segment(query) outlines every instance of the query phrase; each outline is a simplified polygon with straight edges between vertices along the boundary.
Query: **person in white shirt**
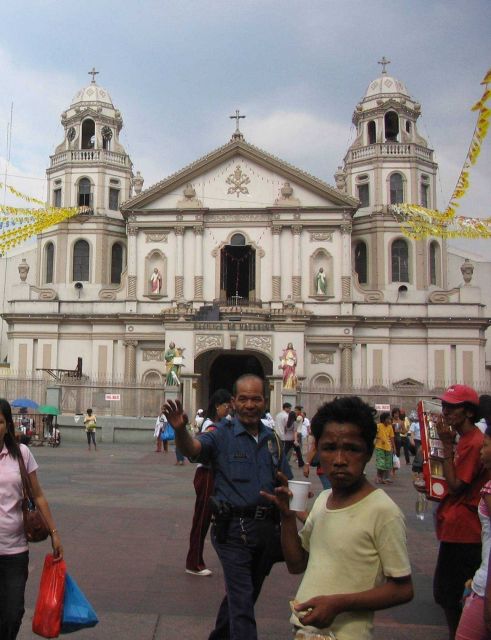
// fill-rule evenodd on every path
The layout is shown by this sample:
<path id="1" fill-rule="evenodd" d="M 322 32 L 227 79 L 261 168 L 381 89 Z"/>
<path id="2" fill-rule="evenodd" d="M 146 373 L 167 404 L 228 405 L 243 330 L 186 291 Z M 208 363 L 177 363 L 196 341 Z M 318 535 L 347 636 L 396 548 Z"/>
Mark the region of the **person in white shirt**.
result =
<path id="1" fill-rule="evenodd" d="M 168 441 L 162 441 L 161 434 L 165 427 L 167 421 L 164 412 L 163 414 L 163 409 L 165 405 L 161 405 L 161 414 L 157 417 L 154 433 L 154 438 L 156 438 L 156 447 L 155 452 L 162 452 L 162 449 L 166 454 L 168 451 Z"/>
<path id="2" fill-rule="evenodd" d="M 282 407 L 282 411 L 277 414 L 274 420 L 275 424 L 275 429 L 281 441 L 285 441 L 286 424 L 287 426 L 288 417 L 292 407 L 291 403 L 285 402 Z"/>

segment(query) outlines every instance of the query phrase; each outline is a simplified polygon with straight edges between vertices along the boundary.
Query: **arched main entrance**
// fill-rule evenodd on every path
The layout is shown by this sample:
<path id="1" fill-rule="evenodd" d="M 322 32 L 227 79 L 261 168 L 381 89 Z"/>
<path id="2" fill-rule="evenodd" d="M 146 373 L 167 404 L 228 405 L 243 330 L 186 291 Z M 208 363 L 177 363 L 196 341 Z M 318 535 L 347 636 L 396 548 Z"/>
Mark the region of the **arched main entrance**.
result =
<path id="1" fill-rule="evenodd" d="M 224 388 L 232 392 L 233 384 L 237 378 L 246 373 L 252 373 L 265 379 L 272 374 L 272 362 L 266 355 L 251 351 L 221 350 L 223 351 L 208 351 L 197 357 L 195 364 L 195 372 L 200 374 L 197 389 L 196 397 L 199 407 L 205 408 L 211 395 L 219 388 Z"/>

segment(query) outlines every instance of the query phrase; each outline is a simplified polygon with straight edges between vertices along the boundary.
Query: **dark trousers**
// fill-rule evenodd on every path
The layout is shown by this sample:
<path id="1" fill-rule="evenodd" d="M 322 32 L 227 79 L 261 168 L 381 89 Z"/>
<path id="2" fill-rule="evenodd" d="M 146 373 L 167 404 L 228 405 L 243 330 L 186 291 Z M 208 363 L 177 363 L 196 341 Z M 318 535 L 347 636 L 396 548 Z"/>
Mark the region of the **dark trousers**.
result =
<path id="1" fill-rule="evenodd" d="M 217 616 L 215 628 L 210 635 L 208 640 L 257 640 L 257 634 L 254 607 L 265 578 L 270 572 L 273 562 L 270 546 L 275 526 L 273 520 L 259 520 L 235 517 L 230 521 L 226 543 L 218 543 L 212 527 L 212 541 L 223 568 L 226 590 L 226 595 L 221 604 Z"/>
<path id="2" fill-rule="evenodd" d="M 400 457 L 401 448 L 403 449 L 406 463 L 409 464 L 410 462 L 410 445 L 409 438 L 398 433 L 395 433 L 395 440 L 396 456 Z"/>
<path id="3" fill-rule="evenodd" d="M 212 469 L 204 467 L 197 467 L 194 479 L 194 485 L 196 497 L 193 520 L 190 535 L 189 548 L 186 560 L 186 569 L 201 571 L 206 568 L 203 556 L 204 543 L 211 521 L 212 514 L 209 501 L 214 489 L 214 475 Z"/>
<path id="4" fill-rule="evenodd" d="M 29 555 L 27 551 L 19 554 L 0 556 L 0 636 L 1 640 L 15 640 L 19 631 L 24 613 L 24 597 L 25 587 L 28 576 L 28 567 Z"/>
<path id="5" fill-rule="evenodd" d="M 89 448 L 91 445 L 92 442 L 93 444 L 96 449 L 96 442 L 95 435 L 95 431 L 86 431 L 87 441 Z"/>
<path id="6" fill-rule="evenodd" d="M 294 451 L 297 458 L 298 466 L 303 467 L 305 463 L 304 462 L 301 449 L 301 446 L 293 441 L 283 441 L 284 449 L 284 454 L 289 462 L 290 458 L 292 449 Z"/>

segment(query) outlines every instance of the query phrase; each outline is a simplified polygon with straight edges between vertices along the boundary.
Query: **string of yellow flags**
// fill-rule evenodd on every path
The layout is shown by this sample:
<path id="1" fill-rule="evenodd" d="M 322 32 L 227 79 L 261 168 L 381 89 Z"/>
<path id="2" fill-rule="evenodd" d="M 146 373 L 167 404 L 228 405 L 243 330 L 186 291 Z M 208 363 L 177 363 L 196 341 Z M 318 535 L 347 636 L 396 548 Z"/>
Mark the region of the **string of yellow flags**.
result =
<path id="1" fill-rule="evenodd" d="M 391 210 L 400 224 L 403 232 L 406 236 L 416 239 L 420 239 L 430 236 L 439 236 L 445 238 L 491 238 L 491 218 L 476 218 L 461 216 L 456 216 L 456 210 L 459 206 L 458 200 L 462 198 L 468 190 L 470 185 L 470 168 L 475 165 L 480 155 L 483 142 L 488 132 L 491 110 L 487 105 L 491 97 L 491 68 L 486 74 L 481 84 L 486 87 L 480 100 L 472 106 L 472 111 L 478 111 L 477 119 L 474 131 L 465 160 L 448 206 L 443 212 L 426 208 L 419 205 L 404 203 L 391 206 Z"/>

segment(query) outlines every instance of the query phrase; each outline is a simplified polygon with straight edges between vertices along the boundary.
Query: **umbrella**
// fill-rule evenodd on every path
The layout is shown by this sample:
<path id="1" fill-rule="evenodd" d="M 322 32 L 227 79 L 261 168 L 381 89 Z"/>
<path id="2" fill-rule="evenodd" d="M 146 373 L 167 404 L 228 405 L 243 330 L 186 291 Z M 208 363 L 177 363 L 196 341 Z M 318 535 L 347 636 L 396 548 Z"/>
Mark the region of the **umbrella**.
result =
<path id="1" fill-rule="evenodd" d="M 39 405 L 34 401 L 30 399 L 26 398 L 18 398 L 11 402 L 11 406 L 13 407 L 20 408 L 24 408 L 37 409 Z"/>
<path id="2" fill-rule="evenodd" d="M 38 413 L 48 415 L 53 415 L 57 416 L 60 415 L 60 410 L 56 407 L 52 405 L 40 405 L 38 408 Z"/>

